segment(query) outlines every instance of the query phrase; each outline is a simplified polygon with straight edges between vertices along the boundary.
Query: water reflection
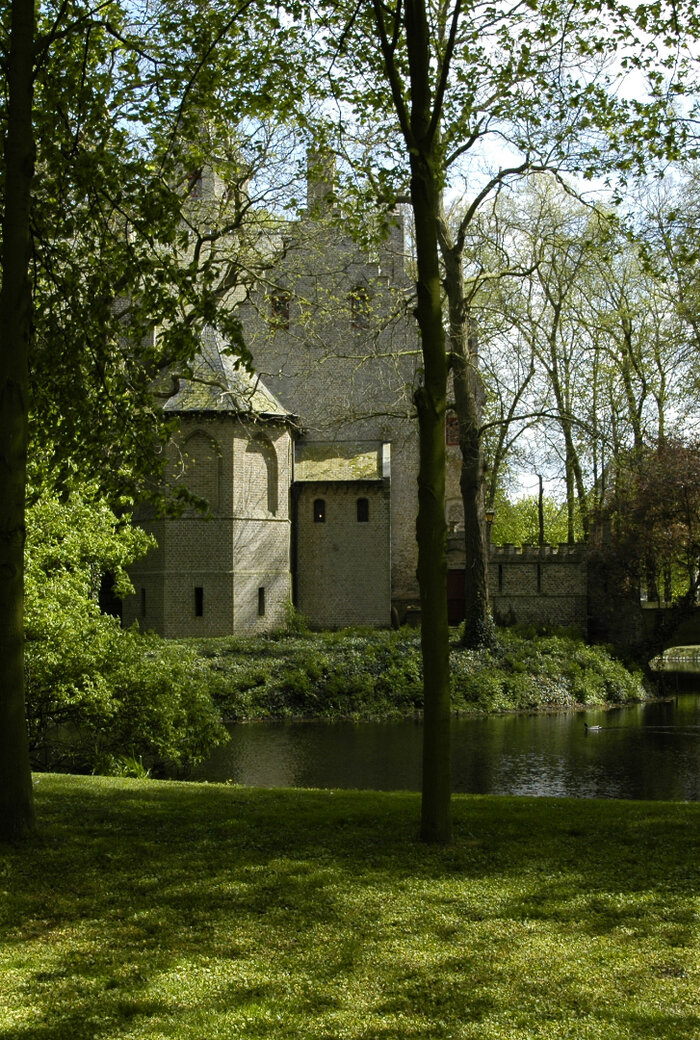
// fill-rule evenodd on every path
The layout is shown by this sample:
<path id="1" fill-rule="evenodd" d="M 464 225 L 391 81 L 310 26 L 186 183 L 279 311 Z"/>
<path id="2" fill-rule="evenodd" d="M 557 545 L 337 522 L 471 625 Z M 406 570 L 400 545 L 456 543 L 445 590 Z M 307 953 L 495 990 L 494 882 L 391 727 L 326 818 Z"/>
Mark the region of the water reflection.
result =
<path id="1" fill-rule="evenodd" d="M 700 694 L 682 694 L 675 700 L 620 709 L 573 714 L 501 716 L 482 719 L 455 719 L 453 726 L 453 785 L 456 792 L 595 798 L 700 800 L 698 769 L 700 765 Z M 422 725 L 417 720 L 388 723 L 259 723 L 231 726 L 231 742 L 197 770 L 196 778 L 240 783 L 255 786 L 333 787 L 387 790 L 416 790 L 420 789 Z M 583 722 L 604 727 L 600 732 L 585 733 Z"/>

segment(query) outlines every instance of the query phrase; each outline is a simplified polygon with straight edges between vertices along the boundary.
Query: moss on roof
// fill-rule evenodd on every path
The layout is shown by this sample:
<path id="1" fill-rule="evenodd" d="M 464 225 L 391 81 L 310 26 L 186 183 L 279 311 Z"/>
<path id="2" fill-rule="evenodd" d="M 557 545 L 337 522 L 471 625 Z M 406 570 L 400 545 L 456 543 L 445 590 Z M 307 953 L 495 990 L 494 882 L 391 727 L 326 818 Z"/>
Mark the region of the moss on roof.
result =
<path id="1" fill-rule="evenodd" d="M 165 403 L 164 410 L 171 413 L 204 412 L 250 414 L 258 416 L 288 418 L 289 413 L 270 391 L 266 388 L 258 376 L 239 365 L 239 360 L 228 353 L 225 342 L 217 331 L 208 327 L 203 331 L 200 350 L 194 359 L 187 376 L 176 376 L 178 389 Z"/>

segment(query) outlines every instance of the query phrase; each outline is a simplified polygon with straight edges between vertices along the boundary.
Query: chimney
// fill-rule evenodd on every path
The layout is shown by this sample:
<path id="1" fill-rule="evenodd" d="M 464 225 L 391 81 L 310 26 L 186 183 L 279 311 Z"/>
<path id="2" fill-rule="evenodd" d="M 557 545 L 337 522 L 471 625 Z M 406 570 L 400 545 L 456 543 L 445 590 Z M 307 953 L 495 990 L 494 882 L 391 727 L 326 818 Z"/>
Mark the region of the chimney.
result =
<path id="1" fill-rule="evenodd" d="M 334 201 L 336 162 L 334 154 L 327 149 L 320 150 L 316 148 L 310 148 L 307 154 L 307 212 L 313 214 L 329 211 L 333 206 Z"/>

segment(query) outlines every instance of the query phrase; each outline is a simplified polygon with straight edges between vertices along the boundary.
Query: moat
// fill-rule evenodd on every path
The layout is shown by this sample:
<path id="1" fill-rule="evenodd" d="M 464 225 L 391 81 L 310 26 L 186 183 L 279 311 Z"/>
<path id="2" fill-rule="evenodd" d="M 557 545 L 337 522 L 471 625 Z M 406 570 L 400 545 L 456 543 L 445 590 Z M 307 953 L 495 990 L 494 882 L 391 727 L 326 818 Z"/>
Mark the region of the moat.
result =
<path id="1" fill-rule="evenodd" d="M 460 718 L 453 719 L 453 786 L 456 793 L 700 801 L 700 692 L 690 692 L 671 699 L 606 711 Z M 418 720 L 391 722 L 272 722 L 231 725 L 231 743 L 217 750 L 207 763 L 197 769 L 193 778 L 250 785 L 391 790 L 420 790 L 422 726 Z M 584 722 L 604 727 L 599 731 L 585 733 Z"/>

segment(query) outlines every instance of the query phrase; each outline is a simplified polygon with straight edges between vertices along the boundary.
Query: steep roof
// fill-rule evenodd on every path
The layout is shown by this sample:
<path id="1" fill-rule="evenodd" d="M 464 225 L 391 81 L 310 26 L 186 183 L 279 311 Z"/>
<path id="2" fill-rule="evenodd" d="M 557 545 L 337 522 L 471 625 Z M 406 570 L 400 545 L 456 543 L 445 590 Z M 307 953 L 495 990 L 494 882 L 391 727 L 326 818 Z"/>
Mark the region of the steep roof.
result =
<path id="1" fill-rule="evenodd" d="M 236 365 L 236 359 L 226 352 L 226 343 L 215 329 L 207 326 L 202 333 L 200 348 L 191 365 L 189 375 L 176 377 L 178 389 L 164 404 L 164 410 L 173 413 L 205 412 L 247 414 L 263 418 L 291 419 L 290 414 L 254 373 Z"/>

